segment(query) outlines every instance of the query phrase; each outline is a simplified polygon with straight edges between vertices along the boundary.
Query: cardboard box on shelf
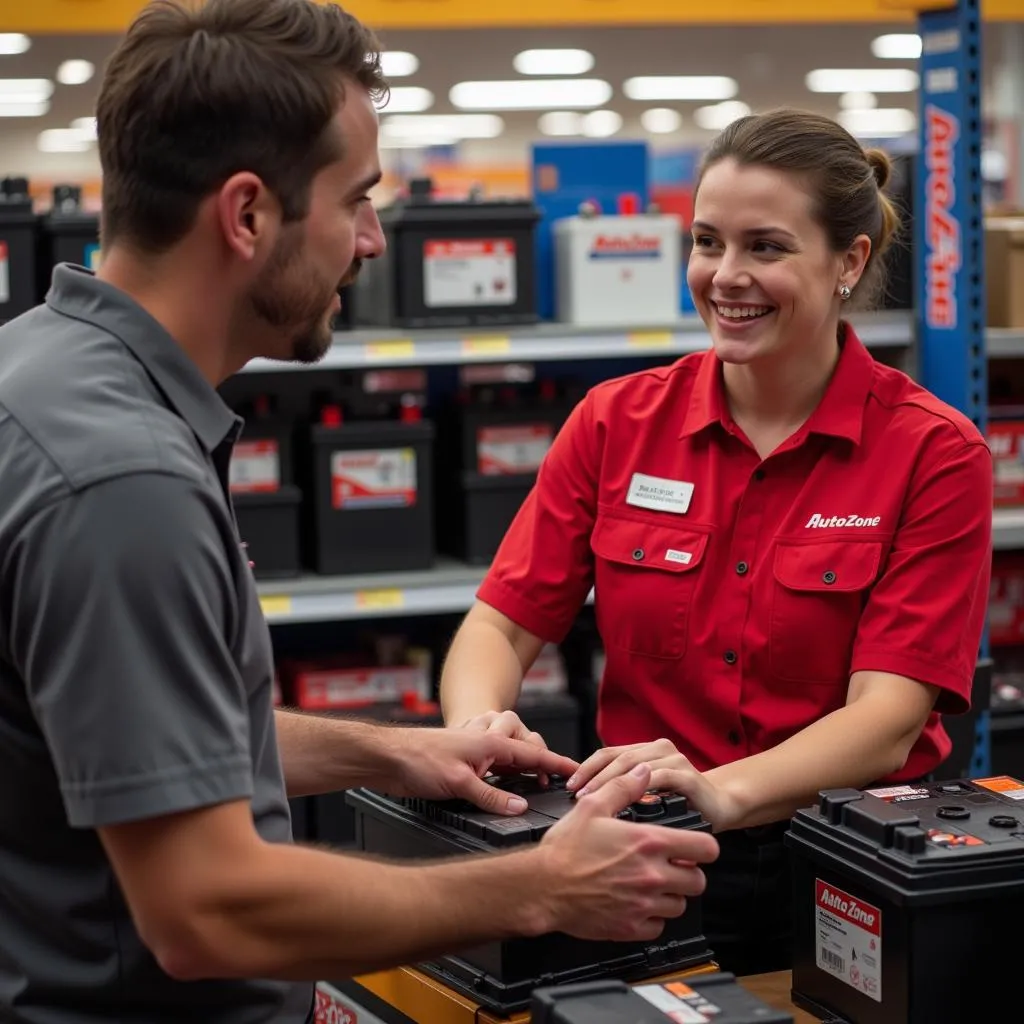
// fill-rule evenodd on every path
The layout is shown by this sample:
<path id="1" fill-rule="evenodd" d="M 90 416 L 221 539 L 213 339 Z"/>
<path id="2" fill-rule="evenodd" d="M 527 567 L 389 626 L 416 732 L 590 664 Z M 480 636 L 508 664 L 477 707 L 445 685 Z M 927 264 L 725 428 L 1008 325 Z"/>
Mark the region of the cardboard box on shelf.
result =
<path id="1" fill-rule="evenodd" d="M 987 218 L 985 222 L 985 246 L 987 306 L 987 318 L 989 327 L 1018 328 L 1024 329 L 1024 212 L 1020 216 Z"/>

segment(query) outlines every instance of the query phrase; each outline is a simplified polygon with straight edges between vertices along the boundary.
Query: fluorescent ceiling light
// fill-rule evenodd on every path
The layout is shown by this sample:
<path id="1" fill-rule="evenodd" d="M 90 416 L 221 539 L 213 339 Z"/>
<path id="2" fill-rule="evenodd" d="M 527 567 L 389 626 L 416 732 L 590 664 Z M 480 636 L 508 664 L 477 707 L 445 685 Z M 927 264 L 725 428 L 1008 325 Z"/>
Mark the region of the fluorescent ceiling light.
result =
<path id="1" fill-rule="evenodd" d="M 593 68 L 595 61 L 592 54 L 583 49 L 530 49 L 517 54 L 513 61 L 513 66 L 518 73 L 525 75 L 570 75 L 585 74 Z"/>
<path id="2" fill-rule="evenodd" d="M 84 134 L 92 140 L 97 140 L 97 119 L 93 116 L 74 119 L 71 123 L 71 128 Z"/>
<path id="3" fill-rule="evenodd" d="M 24 101 L 10 100 L 0 96 L 0 118 L 31 117 L 40 117 L 45 115 L 49 112 L 50 106 L 49 100 L 28 100 Z"/>
<path id="4" fill-rule="evenodd" d="M 27 52 L 31 46 L 31 41 L 28 36 L 20 33 L 0 33 L 0 55 L 18 55 Z"/>
<path id="5" fill-rule="evenodd" d="M 583 109 L 600 107 L 611 98 L 613 89 L 606 81 L 595 79 L 549 79 L 545 80 L 474 81 L 461 82 L 452 87 L 449 95 L 452 103 L 456 108 L 474 110 L 506 110 Z"/>
<path id="6" fill-rule="evenodd" d="M 397 87 L 391 89 L 385 103 L 377 108 L 385 113 L 418 113 L 429 109 L 434 103 L 434 94 L 423 87 Z"/>
<path id="7" fill-rule="evenodd" d="M 84 152 L 90 148 L 91 142 L 83 133 L 72 128 L 62 129 L 47 129 L 39 133 L 37 145 L 41 152 L 57 153 Z"/>
<path id="8" fill-rule="evenodd" d="M 95 66 L 87 60 L 73 59 L 64 62 L 59 66 L 56 76 L 58 82 L 65 85 L 74 86 L 84 84 L 91 80 L 95 72 Z"/>
<path id="9" fill-rule="evenodd" d="M 404 51 L 384 51 L 380 56 L 382 70 L 385 78 L 407 77 L 414 74 L 419 69 L 420 63 L 418 58 L 410 52 Z"/>
<path id="10" fill-rule="evenodd" d="M 697 125 L 705 130 L 722 131 L 737 119 L 747 116 L 751 113 L 750 106 L 740 101 L 726 101 L 721 103 L 697 108 L 694 112 L 694 120 Z"/>
<path id="11" fill-rule="evenodd" d="M 0 103 L 4 100 L 17 100 L 23 102 L 39 102 L 47 100 L 52 97 L 54 89 L 53 83 L 47 79 L 0 79 Z"/>
<path id="12" fill-rule="evenodd" d="M 541 115 L 538 120 L 538 127 L 542 134 L 549 136 L 577 136 L 583 134 L 583 115 L 575 111 L 550 111 Z"/>
<path id="13" fill-rule="evenodd" d="M 682 126 L 682 116 L 675 110 L 668 108 L 652 108 L 643 112 L 640 119 L 642 127 L 651 134 L 668 134 L 676 131 Z"/>
<path id="14" fill-rule="evenodd" d="M 449 141 L 472 138 L 495 138 L 504 131 L 504 122 L 501 117 L 491 114 L 461 115 L 410 115 L 387 116 L 381 124 L 381 138 L 388 141 L 424 139 L 445 139 Z"/>
<path id="15" fill-rule="evenodd" d="M 805 79 L 807 90 L 817 93 L 875 92 L 886 93 L 913 92 L 917 90 L 919 85 L 919 76 L 915 71 L 906 69 L 819 69 L 809 72 Z"/>
<path id="16" fill-rule="evenodd" d="M 642 76 L 628 79 L 623 87 L 626 96 L 634 100 L 673 101 L 724 100 L 735 96 L 738 90 L 738 84 L 734 79 L 722 76 Z"/>
<path id="17" fill-rule="evenodd" d="M 872 55 L 880 59 L 896 59 L 915 60 L 920 58 L 922 50 L 922 41 L 920 36 L 916 34 L 885 34 L 874 39 L 871 45 Z"/>
<path id="18" fill-rule="evenodd" d="M 1000 182 L 1005 181 L 1009 174 L 1009 161 L 1001 151 L 993 149 L 982 150 L 981 159 L 981 174 L 984 181 L 991 182 Z"/>
<path id="19" fill-rule="evenodd" d="M 839 103 L 840 108 L 846 110 L 856 110 L 871 109 L 877 107 L 878 101 L 874 93 L 861 91 L 844 93 L 840 98 Z"/>
<path id="20" fill-rule="evenodd" d="M 883 138 L 898 137 L 914 131 L 916 127 L 916 117 L 912 110 L 900 108 L 879 108 L 875 109 L 842 111 L 839 116 L 839 121 L 852 135 L 863 138 Z"/>
<path id="21" fill-rule="evenodd" d="M 592 138 L 607 138 L 613 136 L 621 129 L 623 122 L 622 116 L 613 110 L 597 110 L 588 113 L 582 117 L 582 129 L 584 136 Z"/>

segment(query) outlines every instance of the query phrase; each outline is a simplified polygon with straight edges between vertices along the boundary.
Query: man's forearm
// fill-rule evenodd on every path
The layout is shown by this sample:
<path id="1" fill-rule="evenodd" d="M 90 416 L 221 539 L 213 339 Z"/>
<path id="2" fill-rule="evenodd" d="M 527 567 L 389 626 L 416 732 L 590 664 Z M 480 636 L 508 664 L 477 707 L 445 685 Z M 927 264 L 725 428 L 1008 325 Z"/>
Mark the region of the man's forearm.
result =
<path id="1" fill-rule="evenodd" d="M 490 711 L 504 711 L 513 708 L 518 701 L 524 673 L 520 658 L 508 637 L 488 621 L 467 621 L 456 636 L 445 663 L 441 678 L 440 697 L 445 724 L 458 726 L 477 715 Z"/>
<path id="2" fill-rule="evenodd" d="M 377 787 L 393 776 L 393 752 L 389 749 L 387 728 L 344 718 L 303 714 L 280 709 L 274 714 L 278 743 L 289 798 L 321 794 L 359 786 Z"/>
<path id="3" fill-rule="evenodd" d="M 346 977 L 413 962 L 489 940 L 539 934 L 550 929 L 545 901 L 543 857 L 538 849 L 423 866 L 385 864 L 311 849 L 267 844 L 256 870 L 243 871 L 229 894 L 220 893 L 198 925 L 203 951 L 182 974 L 236 977 L 272 977 L 301 981 Z"/>
<path id="4" fill-rule="evenodd" d="M 830 788 L 866 785 L 902 768 L 914 736 L 889 727 L 873 703 L 866 701 L 850 704 L 821 719 L 772 749 L 710 770 L 705 775 L 723 794 L 729 809 L 727 828 L 749 828 L 789 818 L 798 810 L 816 802 L 819 791 Z"/>

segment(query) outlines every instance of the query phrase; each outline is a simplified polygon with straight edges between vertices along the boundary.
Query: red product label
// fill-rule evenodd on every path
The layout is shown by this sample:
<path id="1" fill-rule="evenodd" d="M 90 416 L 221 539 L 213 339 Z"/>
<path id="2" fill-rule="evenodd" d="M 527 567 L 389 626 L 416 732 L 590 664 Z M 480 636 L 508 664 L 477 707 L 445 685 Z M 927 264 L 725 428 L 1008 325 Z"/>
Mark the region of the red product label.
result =
<path id="1" fill-rule="evenodd" d="M 817 879 L 816 884 L 816 900 L 818 907 L 827 910 L 836 916 L 861 929 L 877 936 L 881 935 L 881 911 L 876 907 L 860 900 L 846 892 Z"/>
<path id="2" fill-rule="evenodd" d="M 427 240 L 424 247 L 424 254 L 427 259 L 462 259 L 474 257 L 503 256 L 515 255 L 515 243 L 509 239 L 448 239 L 446 240 Z"/>
<path id="3" fill-rule="evenodd" d="M 229 488 L 234 493 L 270 493 L 278 491 L 280 487 L 280 459 L 278 443 L 273 439 L 238 442 L 234 447 L 229 468 Z"/>

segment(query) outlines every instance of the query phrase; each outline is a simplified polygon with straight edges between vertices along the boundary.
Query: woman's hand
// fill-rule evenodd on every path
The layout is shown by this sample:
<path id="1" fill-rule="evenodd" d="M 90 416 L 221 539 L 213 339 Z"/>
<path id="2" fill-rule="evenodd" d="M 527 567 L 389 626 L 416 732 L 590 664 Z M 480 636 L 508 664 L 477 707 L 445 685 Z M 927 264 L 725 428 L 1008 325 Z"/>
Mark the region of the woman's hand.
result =
<path id="1" fill-rule="evenodd" d="M 738 819 L 739 809 L 722 788 L 714 785 L 707 776 L 698 771 L 676 748 L 667 738 L 651 742 L 624 746 L 603 748 L 590 756 L 567 782 L 567 788 L 574 791 L 579 795 L 594 792 L 613 779 L 628 774 L 638 765 L 645 763 L 650 765 L 652 772 L 650 785 L 652 789 L 677 792 L 687 797 L 692 807 L 699 810 L 717 833 L 731 828 Z"/>

